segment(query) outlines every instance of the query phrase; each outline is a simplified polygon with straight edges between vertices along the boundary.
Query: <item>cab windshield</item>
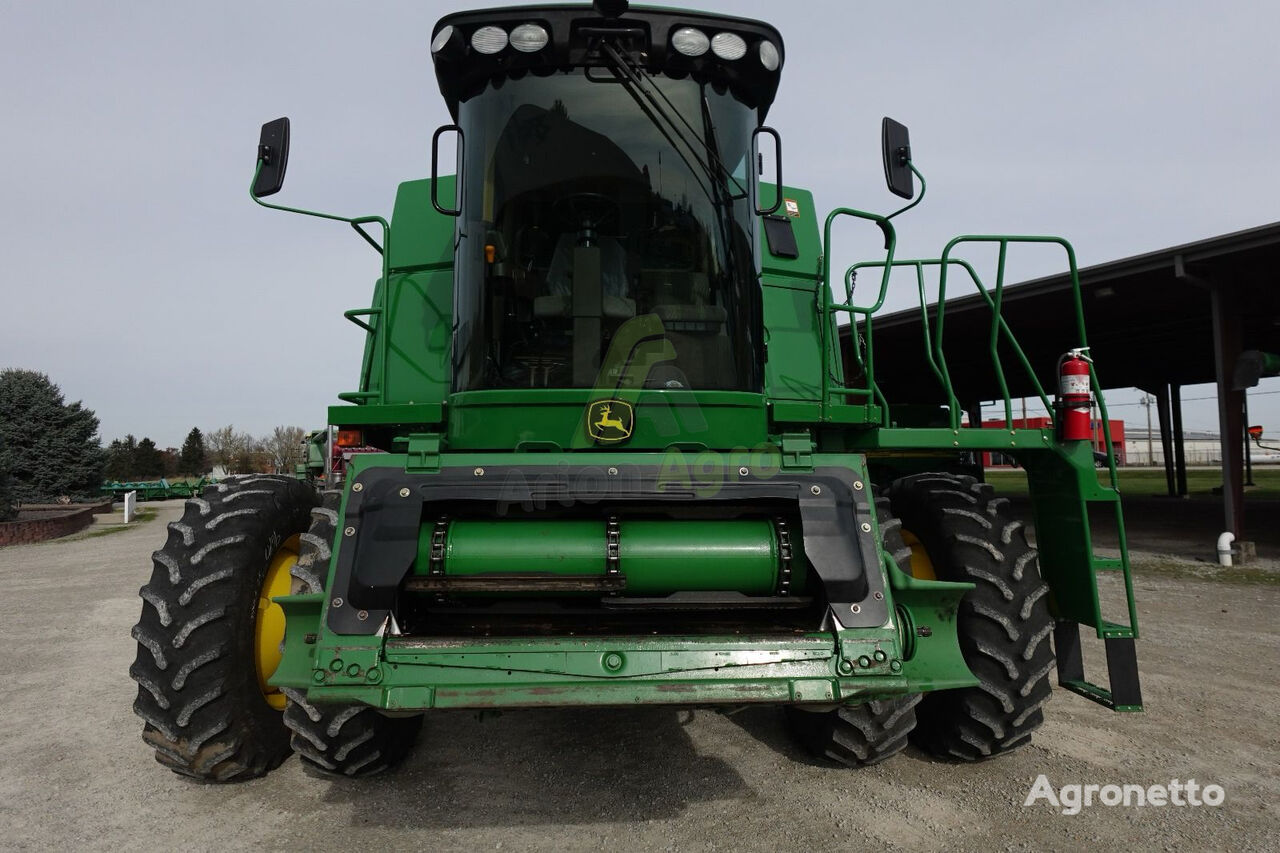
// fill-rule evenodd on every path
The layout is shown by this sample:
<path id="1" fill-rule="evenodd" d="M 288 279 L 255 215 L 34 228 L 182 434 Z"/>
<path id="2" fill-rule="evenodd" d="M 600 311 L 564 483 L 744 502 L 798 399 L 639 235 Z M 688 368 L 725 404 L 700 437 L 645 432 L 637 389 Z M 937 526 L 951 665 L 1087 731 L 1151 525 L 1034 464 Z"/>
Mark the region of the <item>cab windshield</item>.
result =
<path id="1" fill-rule="evenodd" d="M 760 302 L 755 265 L 749 162 L 756 112 L 707 83 L 658 75 L 643 77 L 644 93 L 620 82 L 605 68 L 580 69 L 496 80 L 458 107 L 464 142 L 462 215 L 459 221 L 456 284 L 455 377 L 456 389 L 642 387 L 668 389 L 759 390 L 761 369 Z"/>

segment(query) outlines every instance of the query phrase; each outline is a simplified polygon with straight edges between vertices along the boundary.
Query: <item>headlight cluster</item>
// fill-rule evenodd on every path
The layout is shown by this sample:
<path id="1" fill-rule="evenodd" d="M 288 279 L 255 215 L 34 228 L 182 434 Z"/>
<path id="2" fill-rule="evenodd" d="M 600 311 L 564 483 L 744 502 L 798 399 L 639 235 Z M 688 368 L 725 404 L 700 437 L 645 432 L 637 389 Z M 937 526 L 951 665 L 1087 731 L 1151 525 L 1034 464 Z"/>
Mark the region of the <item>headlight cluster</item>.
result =
<path id="1" fill-rule="evenodd" d="M 670 38 L 671 48 L 678 54 L 691 58 L 701 57 L 709 52 L 725 62 L 737 62 L 753 51 L 763 69 L 770 72 L 777 71 L 781 63 L 780 47 L 767 38 L 761 39 L 752 47 L 742 35 L 728 31 L 717 32 L 710 36 L 698 27 L 686 26 L 675 29 Z M 487 56 L 499 54 L 509 46 L 522 53 L 533 54 L 546 48 L 550 42 L 549 31 L 541 24 L 529 22 L 517 25 L 509 31 L 502 26 L 488 24 L 475 29 L 470 35 L 470 46 L 475 52 Z M 466 41 L 465 36 L 452 25 L 446 25 L 433 38 L 431 46 L 432 53 L 457 58 Z"/>
<path id="2" fill-rule="evenodd" d="M 545 47 L 549 42 L 549 34 L 543 26 L 533 23 L 525 23 L 515 27 L 509 33 L 501 27 L 493 25 L 482 26 L 473 32 L 470 40 L 471 46 L 476 52 L 486 55 L 493 55 L 501 52 L 510 44 L 515 50 L 525 53 L 534 53 Z M 447 25 L 440 30 L 432 41 L 431 49 L 433 53 L 439 53 L 450 43 L 455 31 L 453 25 Z"/>
<path id="3" fill-rule="evenodd" d="M 697 58 L 709 50 L 720 59 L 728 61 L 737 61 L 748 53 L 748 45 L 744 38 L 736 33 L 728 32 L 720 32 L 709 38 L 702 30 L 692 27 L 682 27 L 674 32 L 671 39 L 671 44 L 675 51 L 685 56 Z M 776 71 L 780 63 L 780 53 L 776 45 L 767 40 L 762 40 L 757 46 L 757 55 L 762 66 L 769 71 Z"/>

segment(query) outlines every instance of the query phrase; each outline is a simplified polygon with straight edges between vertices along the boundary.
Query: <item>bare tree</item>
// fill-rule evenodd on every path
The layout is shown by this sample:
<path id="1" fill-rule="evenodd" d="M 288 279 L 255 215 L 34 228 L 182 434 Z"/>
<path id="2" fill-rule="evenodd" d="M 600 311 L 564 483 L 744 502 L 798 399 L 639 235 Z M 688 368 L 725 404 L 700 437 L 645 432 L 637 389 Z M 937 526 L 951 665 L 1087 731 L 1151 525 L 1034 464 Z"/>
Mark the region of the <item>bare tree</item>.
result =
<path id="1" fill-rule="evenodd" d="M 237 441 L 239 437 L 231 424 L 224 427 L 206 432 L 205 444 L 209 460 L 213 465 L 220 466 L 228 472 L 232 469 L 238 449 Z"/>
<path id="2" fill-rule="evenodd" d="M 262 443 L 269 457 L 270 464 L 275 473 L 292 474 L 297 464 L 303 460 L 303 452 L 302 443 L 306 434 L 303 428 L 296 426 L 276 426 L 270 436 L 264 437 Z"/>

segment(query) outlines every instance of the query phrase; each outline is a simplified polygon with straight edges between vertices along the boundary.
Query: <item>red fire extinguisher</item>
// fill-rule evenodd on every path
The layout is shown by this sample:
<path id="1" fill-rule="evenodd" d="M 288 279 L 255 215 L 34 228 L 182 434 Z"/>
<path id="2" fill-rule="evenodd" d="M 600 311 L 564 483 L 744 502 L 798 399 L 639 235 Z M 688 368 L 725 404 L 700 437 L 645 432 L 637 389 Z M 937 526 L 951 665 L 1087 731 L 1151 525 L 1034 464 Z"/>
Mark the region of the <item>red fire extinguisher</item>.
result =
<path id="1" fill-rule="evenodd" d="M 1092 440 L 1092 399 L 1089 367 L 1091 360 L 1085 355 L 1086 349 L 1071 349 L 1060 359 L 1059 366 L 1060 383 L 1058 400 L 1059 418 L 1059 437 L 1061 441 Z"/>

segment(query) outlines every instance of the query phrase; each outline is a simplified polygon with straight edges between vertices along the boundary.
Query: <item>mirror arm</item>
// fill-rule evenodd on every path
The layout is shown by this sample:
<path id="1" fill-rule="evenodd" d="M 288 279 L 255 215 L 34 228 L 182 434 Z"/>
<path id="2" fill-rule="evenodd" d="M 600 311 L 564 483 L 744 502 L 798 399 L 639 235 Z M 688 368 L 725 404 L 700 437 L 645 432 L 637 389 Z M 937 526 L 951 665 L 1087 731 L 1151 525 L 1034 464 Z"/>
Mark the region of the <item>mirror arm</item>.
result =
<path id="1" fill-rule="evenodd" d="M 256 183 L 264 161 L 259 158 L 250 187 L 249 194 L 253 201 L 266 208 L 342 222 L 350 224 L 355 231 L 378 252 L 384 256 L 389 234 L 389 225 L 383 217 L 378 216 L 348 217 L 296 208 L 265 202 L 252 191 Z M 375 223 L 381 225 L 383 240 L 380 246 L 362 226 Z"/>
<path id="2" fill-rule="evenodd" d="M 890 214 L 885 217 L 886 220 L 890 220 L 903 213 L 917 206 L 924 198 L 927 188 L 926 181 L 921 173 L 909 159 L 906 164 L 915 176 L 920 181 L 920 191 L 916 197 L 905 206 Z"/>

